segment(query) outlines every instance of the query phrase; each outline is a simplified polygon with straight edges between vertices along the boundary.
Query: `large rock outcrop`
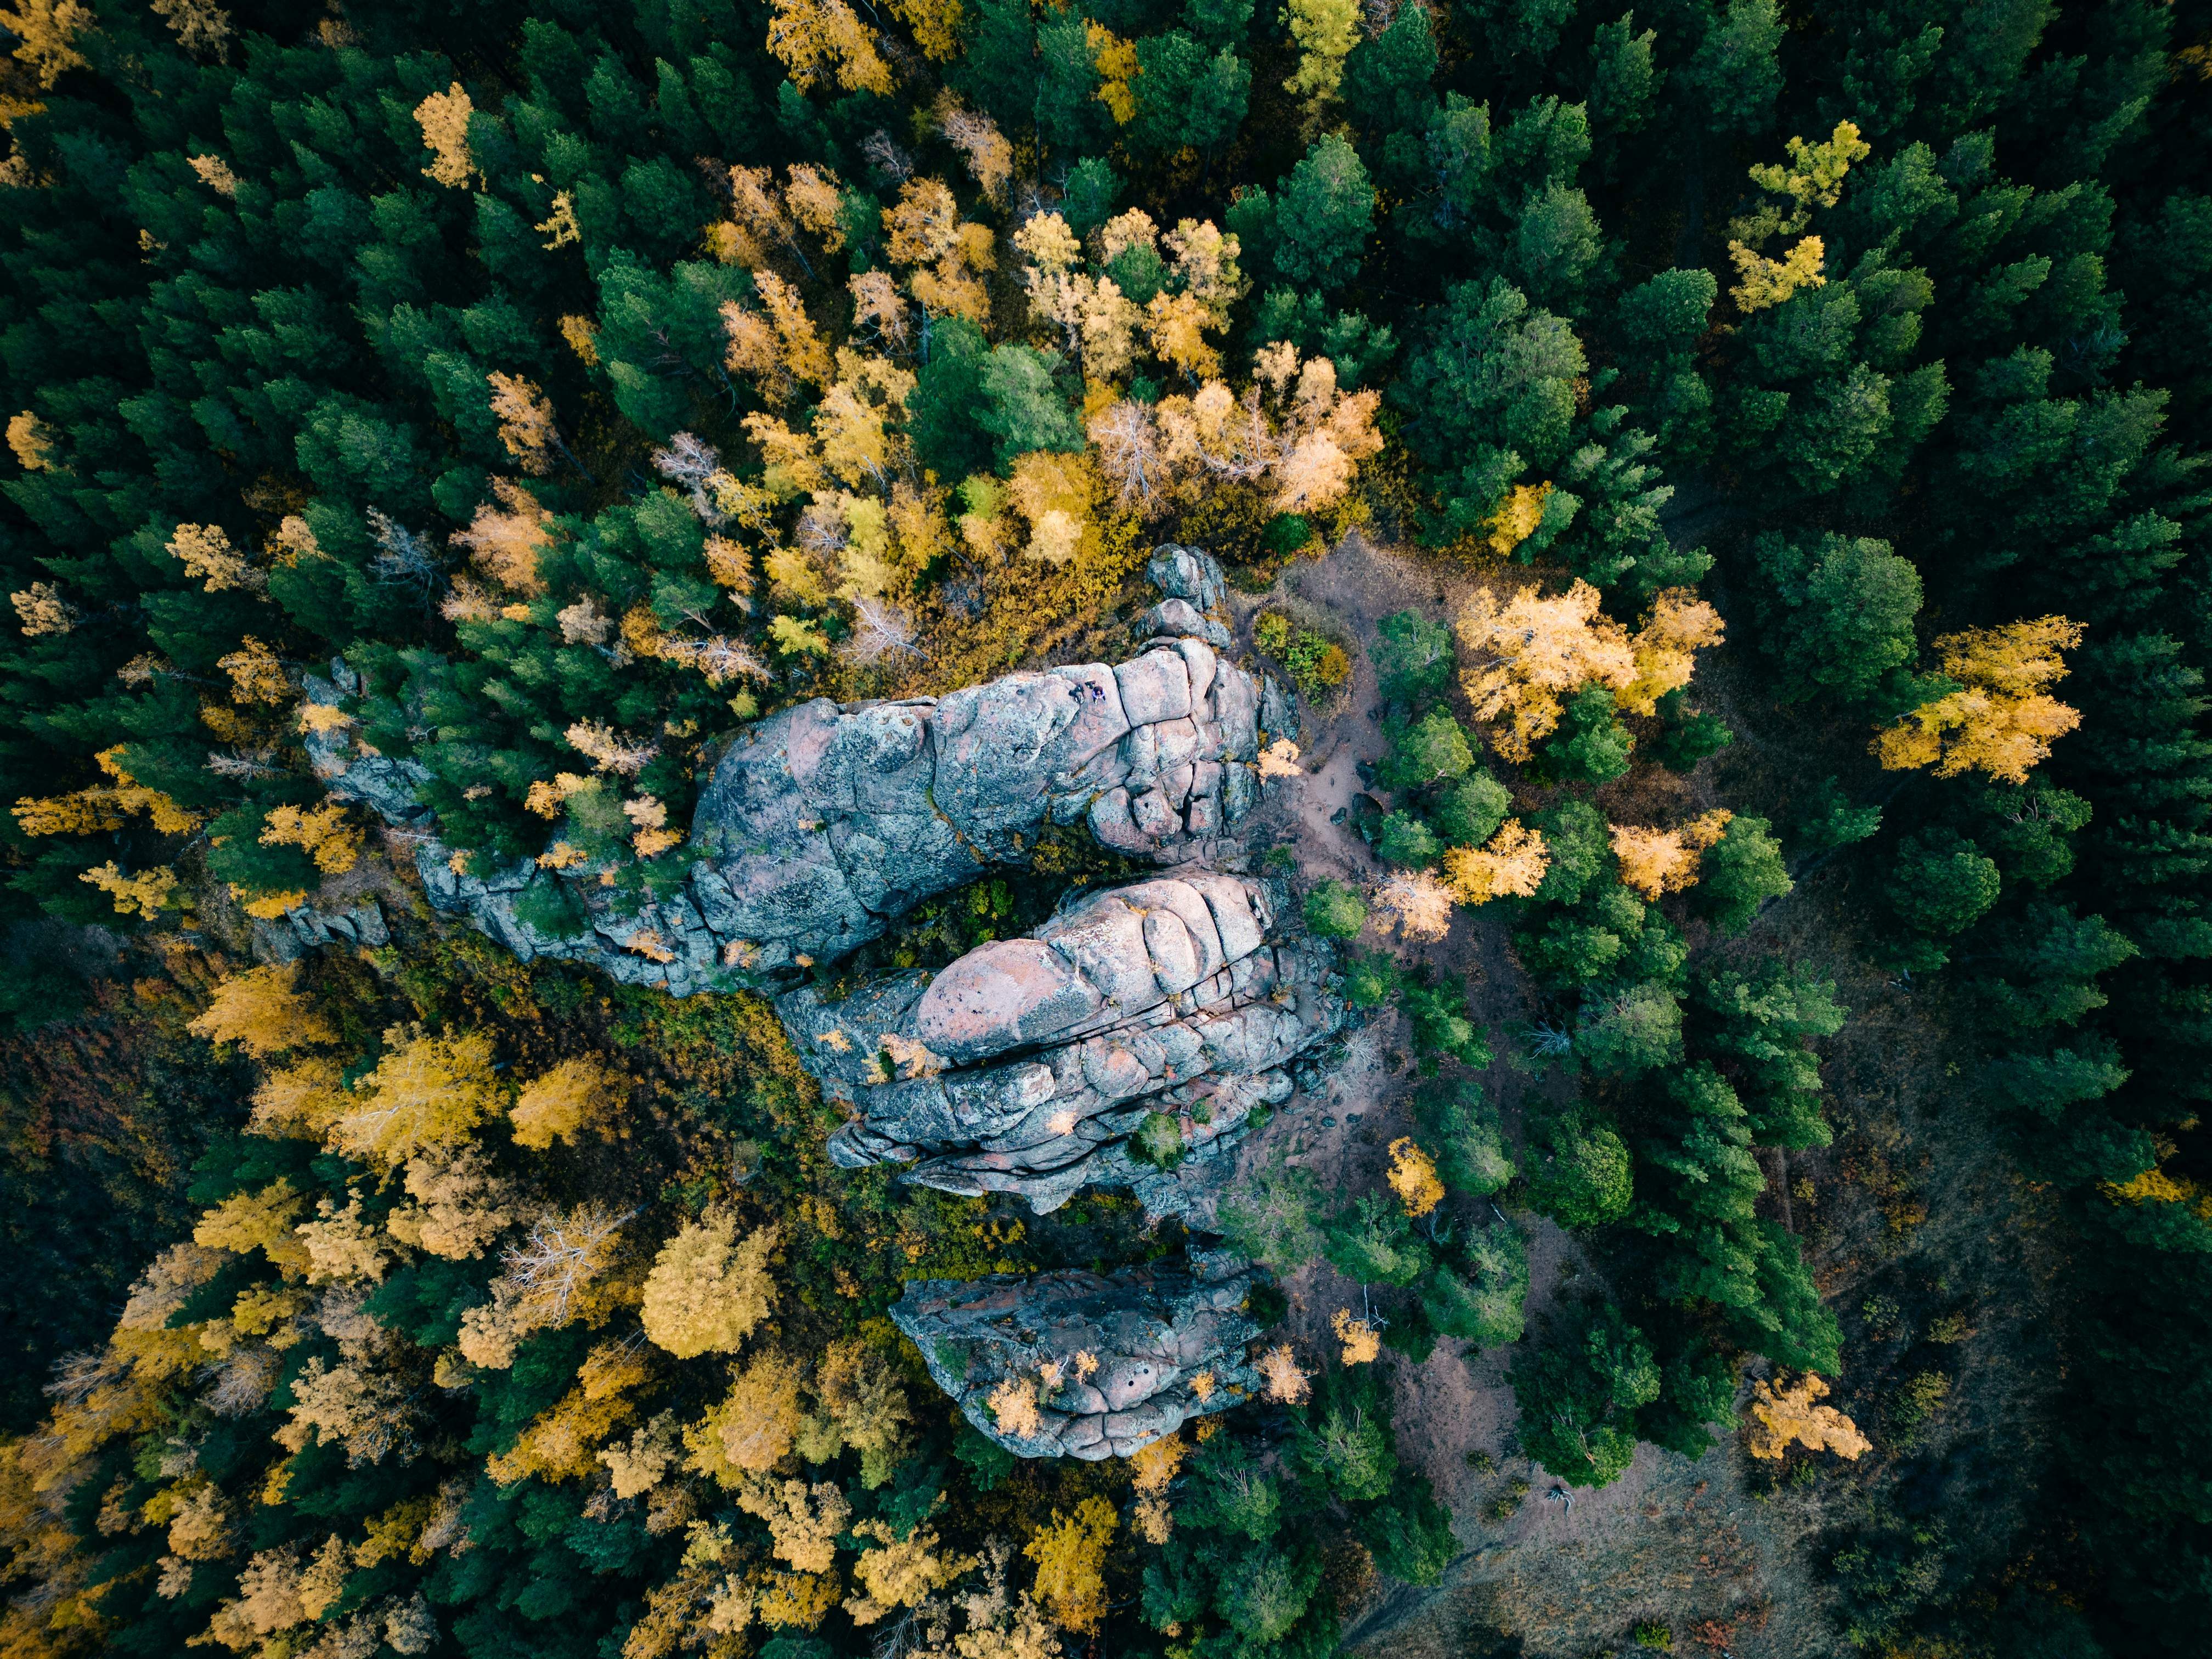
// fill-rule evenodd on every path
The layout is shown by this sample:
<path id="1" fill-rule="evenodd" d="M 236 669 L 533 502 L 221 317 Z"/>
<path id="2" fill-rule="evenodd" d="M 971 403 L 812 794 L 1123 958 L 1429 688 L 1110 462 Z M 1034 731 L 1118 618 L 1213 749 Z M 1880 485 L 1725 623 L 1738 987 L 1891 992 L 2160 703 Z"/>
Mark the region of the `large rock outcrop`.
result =
<path id="1" fill-rule="evenodd" d="M 698 801 L 689 845 L 697 856 L 682 893 L 619 915 L 588 866 L 556 878 L 526 858 L 487 877 L 456 873 L 448 848 L 429 836 L 417 845 L 417 863 L 433 905 L 470 920 L 526 961 L 539 956 L 589 962 L 622 981 L 659 986 L 675 994 L 760 981 L 805 959 L 828 962 L 877 937 L 909 907 L 997 865 L 1025 862 L 1048 826 L 1085 829 L 1106 846 L 1170 865 L 1208 860 L 1255 800 L 1261 727 L 1279 734 L 1296 721 L 1288 699 L 1216 654 L 1230 636 L 1215 617 L 1224 592 L 1218 565 L 1201 552 L 1166 545 L 1148 567 L 1167 598 L 1145 621 L 1160 638 L 1132 661 L 1019 673 L 941 697 L 842 707 L 823 699 L 789 708 L 742 732 L 718 763 Z M 362 802 L 396 825 L 426 827 L 414 793 L 428 775 L 412 761 L 358 754 L 343 728 L 310 734 L 310 753 L 332 794 Z M 534 881 L 562 878 L 590 927 L 566 939 L 540 930 L 517 914 L 517 900 Z M 331 702 L 349 687 L 315 682 L 310 696 Z"/>
<path id="2" fill-rule="evenodd" d="M 780 998 L 777 1009 L 804 1064 L 855 1116 L 830 1139 L 830 1155 L 842 1165 L 908 1163 L 908 1179 L 963 1194 L 1018 1192 L 1040 1213 L 1055 1208 L 1085 1184 L 1132 1188 L 1150 1212 L 1210 1223 L 1212 1195 L 1256 1108 L 1280 1103 L 1294 1091 L 1291 1066 L 1342 1026 L 1346 1006 L 1330 986 L 1331 951 L 1323 941 L 1277 933 L 1285 896 L 1276 884 L 1248 876 L 1190 871 L 1084 895 L 1027 938 L 986 943 L 934 975 L 921 970 L 883 978 L 833 1001 L 811 986 Z"/>
<path id="3" fill-rule="evenodd" d="M 1243 1310 L 1254 1282 L 1251 1272 L 1234 1256 L 1193 1251 L 1186 1262 L 1153 1264 L 1104 1275 L 1071 1270 L 958 1281 L 911 1281 L 889 1316 L 917 1346 L 936 1381 L 978 1431 L 1019 1456 L 1071 1455 L 1090 1461 L 1130 1455 L 1197 1416 L 1227 1409 L 1258 1394 L 1261 1382 L 1244 1361 L 1244 1349 L 1261 1328 Z"/>
<path id="4" fill-rule="evenodd" d="M 1157 550 L 1149 570 L 1165 597 L 1142 620 L 1154 643 L 1131 661 L 1018 674 L 943 697 L 842 707 L 817 700 L 755 724 L 724 752 L 701 794 L 689 844 L 696 856 L 680 893 L 619 916 L 591 867 L 548 872 L 527 858 L 487 877 L 459 874 L 417 796 L 429 775 L 416 762 L 363 752 L 343 726 L 313 725 L 306 744 L 329 791 L 417 836 L 417 864 L 433 906 L 467 919 L 517 955 L 586 962 L 619 981 L 686 992 L 793 980 L 788 969 L 839 957 L 882 933 L 905 909 L 995 865 L 1026 862 L 1048 830 L 1079 830 L 1173 872 L 1077 896 L 1031 938 L 987 944 L 941 972 L 889 975 L 832 1002 L 812 986 L 783 994 L 778 1010 L 805 1064 L 853 1114 L 828 1149 L 846 1167 L 903 1163 L 909 1179 L 966 1195 L 1008 1191 L 1048 1212 L 1086 1184 L 1131 1188 L 1151 1212 L 1211 1227 L 1213 1200 L 1255 1111 L 1292 1095 L 1292 1074 L 1345 1021 L 1326 943 L 1277 931 L 1285 898 L 1275 884 L 1212 867 L 1237 848 L 1226 837 L 1255 800 L 1262 737 L 1296 735 L 1295 702 L 1217 655 L 1230 645 L 1220 568 L 1206 555 L 1171 545 Z M 1121 1457 L 1260 1390 L 1243 1350 L 1259 1329 L 1245 1310 L 1254 1273 L 1239 1258 L 1193 1250 L 1188 1259 L 1099 1274 L 1074 1271 L 910 1284 L 890 1315 L 979 1431 L 1022 1456 Z M 526 889 L 559 880 L 589 923 L 567 938 L 534 927 L 517 909 Z M 367 917 L 324 918 L 307 910 L 270 949 L 334 933 L 368 938 Z M 361 690 L 342 662 L 307 690 L 325 706 Z"/>

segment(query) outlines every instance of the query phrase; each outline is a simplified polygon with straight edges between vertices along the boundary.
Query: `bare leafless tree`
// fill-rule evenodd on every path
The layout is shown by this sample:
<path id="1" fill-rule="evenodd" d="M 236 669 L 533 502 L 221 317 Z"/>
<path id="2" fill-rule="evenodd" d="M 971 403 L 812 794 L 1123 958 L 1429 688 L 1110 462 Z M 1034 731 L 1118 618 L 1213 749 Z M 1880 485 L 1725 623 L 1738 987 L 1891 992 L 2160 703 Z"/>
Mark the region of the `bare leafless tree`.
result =
<path id="1" fill-rule="evenodd" d="M 851 660 L 873 664 L 887 657 L 928 655 L 915 642 L 918 632 L 910 617 L 900 608 L 880 599 L 860 596 L 854 599 L 854 630 L 842 649 Z"/>
<path id="2" fill-rule="evenodd" d="M 365 514 L 380 550 L 368 564 L 371 579 L 394 586 L 414 586 L 427 595 L 434 591 L 444 577 L 434 545 L 427 538 L 410 530 L 374 507 L 369 507 Z"/>
<path id="3" fill-rule="evenodd" d="M 886 131 L 878 128 L 864 140 L 861 153 L 870 167 L 890 181 L 901 184 L 912 176 L 915 167 L 912 156 L 892 139 Z"/>
<path id="4" fill-rule="evenodd" d="M 543 1215 L 533 1223 L 526 1240 L 505 1250 L 502 1257 L 507 1277 L 528 1296 L 546 1304 L 555 1324 L 566 1318 L 574 1291 L 599 1271 L 603 1249 L 619 1228 L 637 1212 L 634 1208 L 617 1213 L 598 1203 L 589 1203 L 563 1214 Z"/>

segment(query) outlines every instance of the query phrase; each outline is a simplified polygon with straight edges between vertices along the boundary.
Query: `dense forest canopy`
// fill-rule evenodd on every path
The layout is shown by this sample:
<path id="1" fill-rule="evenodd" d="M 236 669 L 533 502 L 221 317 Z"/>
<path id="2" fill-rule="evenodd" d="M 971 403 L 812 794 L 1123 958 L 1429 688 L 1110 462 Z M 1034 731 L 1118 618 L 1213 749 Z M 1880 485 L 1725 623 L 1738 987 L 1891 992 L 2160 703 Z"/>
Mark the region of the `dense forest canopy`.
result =
<path id="1" fill-rule="evenodd" d="M 1568 0 L 331 0 L 326 9 L 201 0 L 0 0 L 0 908 L 7 1376 L 0 1382 L 4 1652 L 377 1654 L 1316 1659 L 1461 1576 L 1540 1480 L 1559 1516 L 1686 1460 L 1787 1513 L 1818 1632 L 1716 1605 L 1615 1620 L 1613 1644 L 1935 1656 L 2194 1653 L 2212 1626 L 2212 985 L 2204 421 L 2212 406 L 2212 11 L 2198 0 L 1584 3 Z M 695 867 L 694 810 L 732 744 L 799 705 L 939 696 L 1019 670 L 1131 657 L 1156 546 L 1217 557 L 1232 592 L 1191 626 L 1303 702 L 1251 759 L 1262 798 L 1237 868 L 1293 896 L 1284 927 L 1330 942 L 1374 1120 L 1339 1125 L 1323 1066 L 1243 1152 L 1207 1228 L 1095 1187 L 1045 1214 L 840 1165 L 825 1146 L 849 1115 L 766 994 L 805 978 L 825 997 L 1034 932 L 1067 896 L 1145 871 L 1076 828 L 912 908 L 860 952 L 766 980 L 733 948 L 688 997 L 493 942 L 441 916 L 428 888 L 509 875 L 532 935 L 669 960 L 657 917 Z M 1087 1377 L 1082 1353 L 994 1390 L 988 1425 L 956 1410 L 889 1312 L 909 1282 L 1140 1267 L 1222 1243 L 1273 1276 L 1249 1297 L 1257 1395 L 1120 1459 L 1018 1458 L 1000 1445 Z M 1913 1242 L 1943 1205 L 2036 1263 L 2038 1347 L 1977 1347 L 1970 1273 Z M 1444 1366 L 1511 1395 L 1504 1437 L 1438 1440 Z M 1129 1138 L 1148 1168 L 1194 1161 L 1203 1116 L 1154 1110 Z M 348 759 L 410 781 L 402 800 L 331 790 Z M 1387 604 L 1352 594 L 1352 569 L 1397 572 Z M 1823 1060 L 1895 1039 L 1887 1072 Z M 1573 1651 L 1527 1625 L 1474 1641 Z"/>

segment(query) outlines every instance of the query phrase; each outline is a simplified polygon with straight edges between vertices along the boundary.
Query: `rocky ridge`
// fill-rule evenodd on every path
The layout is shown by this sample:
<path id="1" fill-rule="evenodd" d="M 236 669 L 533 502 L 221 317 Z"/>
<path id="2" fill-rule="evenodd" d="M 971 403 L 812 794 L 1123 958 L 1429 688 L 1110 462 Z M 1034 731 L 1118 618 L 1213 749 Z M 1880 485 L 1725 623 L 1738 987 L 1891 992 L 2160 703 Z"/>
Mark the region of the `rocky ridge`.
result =
<path id="1" fill-rule="evenodd" d="M 889 1316 L 921 1352 L 934 1380 L 979 1431 L 1016 1455 L 1029 1457 L 1070 1455 L 1088 1461 L 1129 1455 L 1195 1417 L 1227 1409 L 1259 1394 L 1261 1382 L 1242 1357 L 1260 1328 L 1243 1310 L 1255 1282 L 1249 1266 L 1228 1253 L 1192 1251 L 1185 1262 L 1149 1264 L 1103 1275 L 1076 1270 L 910 1283 Z"/>
<path id="2" fill-rule="evenodd" d="M 793 707 L 745 729 L 720 758 L 697 804 L 689 843 L 697 855 L 681 893 L 620 915 L 589 864 L 549 872 L 526 857 L 486 877 L 456 872 L 450 848 L 424 832 L 416 858 L 431 904 L 471 922 L 526 961 L 542 957 L 588 963 L 622 982 L 657 986 L 674 994 L 771 982 L 780 971 L 837 958 L 878 935 L 908 908 L 998 864 L 1025 862 L 1047 830 L 1083 828 L 1107 847 L 1169 865 L 1212 860 L 1257 796 L 1260 737 L 1295 729 L 1292 700 L 1216 654 L 1231 637 L 1216 617 L 1225 591 L 1218 565 L 1206 554 L 1171 545 L 1157 550 L 1147 568 L 1166 598 L 1144 620 L 1155 641 L 1132 661 L 1018 673 L 941 697 L 841 707 L 823 699 Z M 412 760 L 362 753 L 344 726 L 308 733 L 308 754 L 331 794 L 362 804 L 396 827 L 427 832 L 429 815 L 416 798 L 428 773 Z M 590 919 L 583 933 L 562 938 L 531 925 L 516 903 L 534 881 L 561 880 Z M 331 680 L 309 679 L 309 697 L 332 705 L 359 685 L 338 663 Z"/>
<path id="3" fill-rule="evenodd" d="M 785 992 L 777 1008 L 803 1063 L 854 1115 L 828 1146 L 840 1164 L 910 1164 L 905 1178 L 959 1194 L 1018 1193 L 1044 1213 L 1087 1184 L 1132 1188 L 1154 1218 L 1175 1214 L 1203 1229 L 1254 1112 L 1281 1103 L 1346 1017 L 1326 943 L 1279 930 L 1286 897 L 1277 884 L 1211 867 L 1242 859 L 1230 832 L 1256 800 L 1262 738 L 1296 735 L 1296 705 L 1277 687 L 1225 662 L 1222 573 L 1207 555 L 1167 545 L 1148 568 L 1164 596 L 1141 623 L 1155 642 L 1132 661 L 1018 674 L 943 697 L 842 707 L 822 699 L 783 711 L 742 732 L 717 763 L 693 818 L 693 862 L 680 894 L 617 915 L 591 866 L 548 872 L 527 858 L 486 878 L 458 873 L 416 793 L 429 775 L 417 762 L 363 752 L 343 725 L 308 732 L 308 754 L 329 791 L 417 836 L 416 863 L 434 908 L 465 919 L 519 957 L 570 959 L 672 994 L 790 982 L 795 969 L 838 957 L 880 934 L 908 908 L 995 865 L 1027 861 L 1048 830 L 1082 829 L 1106 846 L 1171 866 L 1173 874 L 1077 895 L 1030 938 L 987 943 L 939 973 L 893 974 L 832 1000 L 813 986 Z M 1121 1456 L 1259 1391 L 1243 1351 L 1259 1328 L 1245 1311 L 1254 1272 L 1227 1254 L 1190 1251 L 1188 1259 L 1099 1274 L 1073 1271 L 910 1284 L 890 1315 L 980 1432 L 1022 1456 Z M 562 880 L 591 922 L 572 938 L 545 933 L 516 912 L 533 882 Z M 292 915 L 270 953 L 383 930 L 372 905 L 368 915 Z M 342 661 L 306 689 L 324 706 L 360 690 Z"/>
<path id="4" fill-rule="evenodd" d="M 1081 895 L 1029 937 L 983 944 L 934 975 L 920 971 L 884 977 L 834 1001 L 811 986 L 781 997 L 777 1009 L 805 1066 L 855 1115 L 830 1139 L 829 1153 L 843 1166 L 908 1163 L 907 1179 L 962 1194 L 1017 1192 L 1039 1213 L 1056 1208 L 1085 1184 L 1133 1188 L 1151 1212 L 1208 1224 L 1226 1153 L 1243 1137 L 1256 1109 L 1281 1103 L 1295 1089 L 1289 1068 L 1341 1029 L 1346 1008 L 1330 982 L 1333 958 L 1324 942 L 1278 933 L 1287 897 L 1278 884 L 1249 876 L 1191 871 Z"/>

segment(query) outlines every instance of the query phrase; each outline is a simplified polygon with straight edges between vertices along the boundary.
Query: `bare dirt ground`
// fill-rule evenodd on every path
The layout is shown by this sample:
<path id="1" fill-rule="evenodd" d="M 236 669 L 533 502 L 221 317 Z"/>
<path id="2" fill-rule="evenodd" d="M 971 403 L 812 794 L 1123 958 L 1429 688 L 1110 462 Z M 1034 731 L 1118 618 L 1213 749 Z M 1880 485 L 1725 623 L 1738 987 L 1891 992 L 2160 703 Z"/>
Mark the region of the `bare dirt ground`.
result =
<path id="1" fill-rule="evenodd" d="M 1805 1659 L 1840 1650 L 1823 1569 L 1843 1526 L 1864 1517 L 1871 1492 L 1918 1481 L 1929 1503 L 1962 1480 L 1988 1518 L 1990 1534 L 1961 1552 L 2001 1550 L 2033 1492 L 2025 1471 L 2038 1448 L 2007 1440 L 2007 1424 L 2032 1419 L 2058 1368 L 2038 1319 L 2051 1252 L 2038 1243 L 2039 1218 L 1965 1100 L 1932 1018 L 1914 996 L 1869 971 L 1815 890 L 1777 907 L 1759 939 L 1832 974 L 1854 1018 L 1829 1050 L 1835 1148 L 1770 1158 L 1774 1212 L 1799 1232 L 1846 1330 L 1846 1378 L 1838 1395 L 1878 1443 L 1863 1464 L 1778 1486 L 1732 1437 L 1697 1462 L 1646 1445 L 1613 1486 L 1558 1502 L 1551 1478 L 1516 1453 L 1508 1353 L 1446 1340 L 1419 1366 L 1386 1349 L 1401 1446 L 1453 1510 L 1464 1551 L 1435 1590 L 1387 1586 L 1347 1613 L 1346 1650 L 1417 1658 L 1508 1651 L 1574 1659 L 1628 1648 L 1638 1622 L 1668 1625 L 1680 1651 L 1726 1651 L 1744 1659 Z M 1475 574 L 1368 544 L 1354 533 L 1323 558 L 1291 566 L 1269 596 L 1237 596 L 1241 623 L 1270 604 L 1325 617 L 1359 647 L 1353 680 L 1329 709 L 1307 712 L 1301 777 L 1271 787 L 1255 841 L 1273 836 L 1295 848 L 1301 885 L 1329 877 L 1372 884 L 1384 871 L 1349 823 L 1362 762 L 1380 758 L 1388 740 L 1368 651 L 1377 619 L 1407 607 L 1449 621 L 1478 580 Z M 1393 1139 L 1408 1132 L 1414 1075 L 1400 1017 L 1386 1009 L 1355 1032 L 1322 1099 L 1300 1098 L 1243 1150 L 1243 1169 L 1284 1155 L 1337 1193 L 1376 1189 Z M 1445 940 L 1403 953 L 1469 982 L 1498 1058 L 1481 1079 L 1516 1134 L 1529 1091 L 1571 1088 L 1563 1079 L 1537 1081 L 1512 1062 L 1510 1029 L 1535 1011 L 1499 919 L 1462 911 Z M 1639 786 L 1649 799 L 1600 799 L 1617 820 L 1754 799 L 1789 759 L 1746 744 L 1726 767 Z M 1530 1328 L 1565 1286 L 1589 1287 L 1597 1270 L 1571 1235 L 1523 1211 L 1511 1217 L 1530 1241 Z M 1334 1346 L 1328 1322 L 1338 1308 L 1360 1309 L 1360 1289 L 1319 1262 L 1292 1280 L 1287 1334 L 1310 1358 Z M 1933 1363 L 1952 1380 L 1950 1402 L 1906 1444 L 1879 1426 L 1899 1377 Z M 1972 1334 L 1929 1358 L 1925 1316 L 1938 1304 L 1970 1310 Z M 1855 1311 L 1875 1286 L 1897 1291 L 1902 1324 L 1877 1341 Z M 1501 1517 L 1497 1501 L 1523 1480 L 1528 1493 L 1516 1512 Z"/>

